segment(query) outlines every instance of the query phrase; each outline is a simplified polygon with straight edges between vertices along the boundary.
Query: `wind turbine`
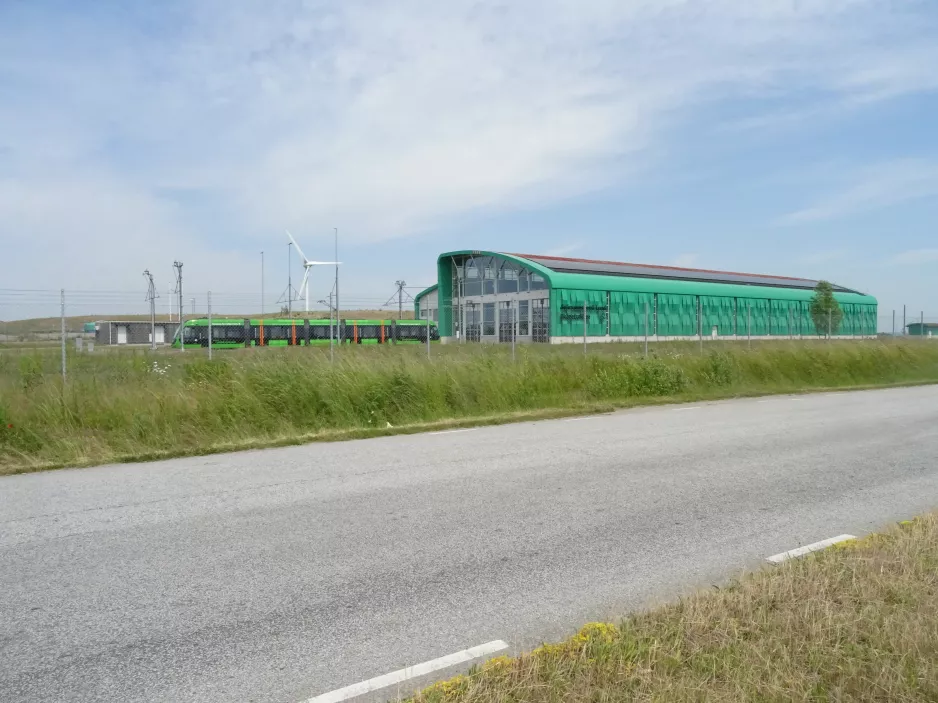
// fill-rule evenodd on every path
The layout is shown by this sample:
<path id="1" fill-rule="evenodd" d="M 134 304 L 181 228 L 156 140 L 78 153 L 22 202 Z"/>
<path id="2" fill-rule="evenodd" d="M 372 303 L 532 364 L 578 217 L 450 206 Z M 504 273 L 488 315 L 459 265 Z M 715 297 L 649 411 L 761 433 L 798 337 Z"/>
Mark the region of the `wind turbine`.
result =
<path id="1" fill-rule="evenodd" d="M 293 237 L 289 230 L 285 230 L 291 242 L 297 250 L 303 261 L 303 265 L 305 270 L 301 286 L 298 292 L 300 296 L 305 297 L 305 309 L 308 314 L 310 310 L 309 305 L 309 294 L 308 285 L 309 283 L 310 269 L 315 266 L 322 265 L 339 266 L 341 262 L 312 261 L 307 258 Z"/>

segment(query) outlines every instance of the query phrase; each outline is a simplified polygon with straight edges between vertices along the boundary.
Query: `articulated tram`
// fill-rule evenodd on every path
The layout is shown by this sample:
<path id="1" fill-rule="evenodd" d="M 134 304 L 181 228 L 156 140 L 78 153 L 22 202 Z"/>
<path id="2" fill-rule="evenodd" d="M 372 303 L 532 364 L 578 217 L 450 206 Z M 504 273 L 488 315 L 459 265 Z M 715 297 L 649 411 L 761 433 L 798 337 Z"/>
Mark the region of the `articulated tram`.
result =
<path id="1" fill-rule="evenodd" d="M 328 345 L 331 339 L 343 344 L 427 343 L 428 327 L 426 320 L 342 320 L 338 322 L 320 319 L 242 319 L 218 318 L 211 321 L 211 340 L 213 349 L 271 346 L 271 347 Z M 186 321 L 183 327 L 183 339 L 186 348 L 208 347 L 209 341 L 209 322 L 206 317 Z M 429 325 L 430 342 L 439 341 L 439 331 L 436 323 L 431 321 Z M 172 346 L 179 349 L 180 344 L 178 334 Z"/>

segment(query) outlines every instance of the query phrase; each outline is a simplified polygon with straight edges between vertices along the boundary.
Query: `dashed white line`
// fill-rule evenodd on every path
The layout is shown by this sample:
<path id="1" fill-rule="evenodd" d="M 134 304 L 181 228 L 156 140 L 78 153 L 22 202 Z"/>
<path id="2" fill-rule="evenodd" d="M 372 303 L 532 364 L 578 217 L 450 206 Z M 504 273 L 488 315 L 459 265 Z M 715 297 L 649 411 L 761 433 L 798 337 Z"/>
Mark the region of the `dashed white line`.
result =
<path id="1" fill-rule="evenodd" d="M 676 408 L 675 410 L 679 412 L 682 411 L 689 411 L 694 410 L 701 409 L 702 406 L 692 406 L 688 407 L 684 407 Z"/>
<path id="2" fill-rule="evenodd" d="M 463 428 L 461 429 L 457 429 L 442 431 L 438 431 L 427 433 L 429 435 L 442 435 L 458 433 L 462 433 L 474 431 L 479 428 Z"/>
<path id="3" fill-rule="evenodd" d="M 580 421 L 597 419 L 598 416 L 587 416 L 583 417 L 567 418 L 562 421 L 566 422 L 575 422 Z"/>
<path id="4" fill-rule="evenodd" d="M 497 640 L 471 648 L 374 678 L 320 695 L 309 699 L 303 703 L 337 703 L 418 677 L 446 668 L 471 661 L 507 649 L 508 645 L 503 641 Z"/>
<path id="5" fill-rule="evenodd" d="M 792 550 L 771 556 L 766 558 L 768 562 L 779 564 L 789 559 L 796 558 L 818 551 L 839 543 L 855 539 L 856 537 L 848 534 L 844 534 L 814 543 Z"/>

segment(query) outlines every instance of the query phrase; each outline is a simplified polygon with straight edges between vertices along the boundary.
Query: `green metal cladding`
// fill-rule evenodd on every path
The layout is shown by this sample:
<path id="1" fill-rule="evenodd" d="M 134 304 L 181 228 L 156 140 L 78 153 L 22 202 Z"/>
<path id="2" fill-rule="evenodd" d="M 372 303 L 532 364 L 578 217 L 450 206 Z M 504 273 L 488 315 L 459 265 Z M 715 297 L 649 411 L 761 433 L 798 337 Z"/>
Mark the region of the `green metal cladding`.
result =
<path id="1" fill-rule="evenodd" d="M 715 326 L 719 336 L 777 336 L 826 334 L 827 329 L 817 330 L 810 315 L 810 305 L 814 290 L 804 289 L 579 273 L 559 273 L 522 257 L 490 251 L 463 250 L 441 254 L 438 260 L 439 326 L 441 336 L 453 336 L 451 256 L 492 256 L 511 261 L 546 278 L 549 289 L 552 338 L 583 336 L 583 303 L 587 305 L 587 336 L 642 336 L 645 332 L 645 303 L 649 306 L 649 334 L 663 336 L 693 336 L 698 334 L 697 317 L 699 304 L 702 321 L 701 332 L 708 337 Z M 843 320 L 835 335 L 875 335 L 877 331 L 877 299 L 860 293 L 835 292 L 834 296 L 843 310 Z"/>

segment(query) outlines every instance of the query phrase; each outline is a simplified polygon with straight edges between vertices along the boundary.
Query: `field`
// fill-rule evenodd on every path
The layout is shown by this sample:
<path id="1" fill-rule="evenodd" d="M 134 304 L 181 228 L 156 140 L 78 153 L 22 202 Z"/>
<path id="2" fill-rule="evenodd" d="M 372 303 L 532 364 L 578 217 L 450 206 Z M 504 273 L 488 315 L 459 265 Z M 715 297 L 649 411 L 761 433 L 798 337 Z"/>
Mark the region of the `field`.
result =
<path id="1" fill-rule="evenodd" d="M 619 624 L 590 624 L 567 642 L 547 645 L 517 658 L 499 657 L 468 674 L 431 687 L 415 698 L 413 703 L 470 703 L 634 701 L 885 701 L 893 702 L 938 701 L 938 516 L 932 515 L 899 525 L 884 533 L 750 575 L 727 587 L 693 595 L 676 604 L 632 616 Z"/>
<path id="2" fill-rule="evenodd" d="M 369 436 L 426 429 L 603 411 L 636 404 L 811 390 L 938 382 L 938 344 L 921 341 L 767 343 L 748 348 L 730 343 L 707 344 L 704 353 L 690 343 L 655 347 L 645 360 L 639 345 L 594 345 L 584 357 L 582 347 L 519 346 L 513 362 L 510 348 L 473 345 L 434 345 L 428 361 L 425 346 L 341 347 L 331 365 L 328 347 L 217 351 L 211 362 L 199 351 L 96 350 L 94 354 L 68 352 L 68 379 L 63 388 L 57 350 L 0 350 L 0 473 L 138 460 L 321 440 Z"/>

